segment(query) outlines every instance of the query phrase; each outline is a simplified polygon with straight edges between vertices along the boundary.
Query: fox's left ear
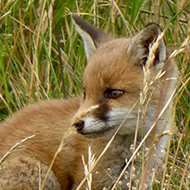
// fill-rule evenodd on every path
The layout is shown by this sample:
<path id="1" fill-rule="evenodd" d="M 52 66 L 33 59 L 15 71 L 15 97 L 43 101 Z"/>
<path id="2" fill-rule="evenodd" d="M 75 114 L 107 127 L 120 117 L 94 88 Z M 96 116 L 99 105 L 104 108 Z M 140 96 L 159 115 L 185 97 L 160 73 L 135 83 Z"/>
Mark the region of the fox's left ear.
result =
<path id="1" fill-rule="evenodd" d="M 149 54 L 149 47 L 157 38 L 160 33 L 161 35 L 162 30 L 160 26 L 159 25 L 155 23 L 152 23 L 148 25 L 143 29 L 136 35 L 133 37 L 131 42 L 128 48 L 127 53 L 129 57 L 133 59 L 136 64 L 141 65 L 145 65 Z M 166 44 L 163 38 L 160 43 L 155 56 L 154 65 L 165 62 L 166 60 Z"/>
<path id="2" fill-rule="evenodd" d="M 87 59 L 89 60 L 96 50 L 101 44 L 111 40 L 111 36 L 108 35 L 103 32 L 97 28 L 91 25 L 80 17 L 75 14 L 72 15 L 72 16 L 74 23 L 76 27 L 77 32 L 80 34 L 84 41 L 85 51 L 86 51 Z"/>

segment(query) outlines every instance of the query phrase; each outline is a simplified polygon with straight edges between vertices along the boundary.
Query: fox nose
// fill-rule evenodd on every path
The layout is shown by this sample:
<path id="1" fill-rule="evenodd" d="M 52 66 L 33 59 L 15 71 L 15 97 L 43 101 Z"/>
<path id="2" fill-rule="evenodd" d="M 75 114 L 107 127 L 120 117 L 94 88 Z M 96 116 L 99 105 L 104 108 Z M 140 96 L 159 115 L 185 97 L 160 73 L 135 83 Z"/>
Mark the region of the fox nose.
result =
<path id="1" fill-rule="evenodd" d="M 74 124 L 74 125 L 76 128 L 79 133 L 84 127 L 84 120 L 83 122 L 82 120 Z"/>

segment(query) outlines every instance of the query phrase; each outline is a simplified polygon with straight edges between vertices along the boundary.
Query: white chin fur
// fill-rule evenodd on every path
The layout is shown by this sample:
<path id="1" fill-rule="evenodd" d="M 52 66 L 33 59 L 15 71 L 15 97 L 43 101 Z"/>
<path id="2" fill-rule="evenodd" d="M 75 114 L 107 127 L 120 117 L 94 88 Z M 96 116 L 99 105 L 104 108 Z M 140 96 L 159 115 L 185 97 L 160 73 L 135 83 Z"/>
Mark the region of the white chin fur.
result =
<path id="1" fill-rule="evenodd" d="M 82 132 L 84 134 L 92 134 L 96 135 L 96 133 L 109 131 L 109 130 L 113 129 L 117 129 L 121 124 L 126 117 L 129 110 L 127 109 L 123 109 L 116 109 L 108 113 L 108 116 L 106 121 L 100 120 L 100 119 L 89 116 L 85 118 L 85 125 Z M 131 113 L 128 117 L 123 126 L 120 130 L 119 133 L 124 135 L 126 134 L 130 134 L 134 133 L 136 127 L 136 123 L 137 113 Z"/>
<path id="2" fill-rule="evenodd" d="M 131 113 L 131 114 L 127 116 L 128 112 L 129 114 L 130 109 L 118 108 L 119 109 L 115 109 L 109 112 L 108 117 L 107 125 L 114 127 L 119 127 L 122 123 L 126 117 L 128 117 L 127 118 L 119 132 L 119 134 L 125 135 L 128 134 L 133 134 L 136 128 L 137 116 L 137 112 L 135 111 Z"/>
<path id="3" fill-rule="evenodd" d="M 88 116 L 85 120 L 85 125 L 83 129 L 83 132 L 90 133 L 96 133 L 97 131 L 101 131 L 102 129 L 103 128 L 104 128 L 105 123 L 98 119 L 99 118 L 93 118 L 95 117 Z"/>

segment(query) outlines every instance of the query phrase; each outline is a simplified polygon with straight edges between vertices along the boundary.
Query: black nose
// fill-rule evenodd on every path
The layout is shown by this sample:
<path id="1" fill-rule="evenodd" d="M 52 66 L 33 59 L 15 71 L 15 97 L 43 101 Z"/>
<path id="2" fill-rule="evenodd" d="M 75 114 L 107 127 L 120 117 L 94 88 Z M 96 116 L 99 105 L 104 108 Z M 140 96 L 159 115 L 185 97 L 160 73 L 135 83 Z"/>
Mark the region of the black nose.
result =
<path id="1" fill-rule="evenodd" d="M 80 121 L 74 124 L 77 129 L 78 133 L 79 132 L 83 129 L 84 125 L 84 121 Z"/>

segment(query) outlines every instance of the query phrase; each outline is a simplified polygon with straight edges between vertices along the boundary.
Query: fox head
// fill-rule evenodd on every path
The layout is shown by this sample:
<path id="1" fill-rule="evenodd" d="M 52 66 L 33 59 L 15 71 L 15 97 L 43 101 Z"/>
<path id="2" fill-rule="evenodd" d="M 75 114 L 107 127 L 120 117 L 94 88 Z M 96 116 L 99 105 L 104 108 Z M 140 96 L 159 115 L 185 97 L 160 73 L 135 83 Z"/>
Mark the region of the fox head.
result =
<path id="1" fill-rule="evenodd" d="M 149 54 L 149 48 L 155 41 L 160 33 L 162 32 L 160 26 L 154 23 L 148 25 L 132 38 L 128 39 L 128 38 L 115 39 L 96 28 L 92 26 L 77 15 L 72 15 L 73 19 L 76 26 L 77 30 L 83 39 L 88 62 L 84 75 L 84 79 L 83 90 L 84 90 L 83 99 L 80 107 L 73 120 L 73 125 L 77 128 L 78 132 L 88 137 L 97 137 L 108 133 L 117 129 L 135 103 L 136 105 L 130 114 L 119 132 L 121 134 L 134 134 L 136 126 L 138 109 L 140 105 L 139 100 L 140 93 L 142 92 L 143 87 L 144 75 L 143 68 L 146 64 Z M 166 81 L 166 77 L 170 76 L 170 74 L 165 74 L 158 83 L 158 81 L 151 85 L 149 96 L 151 96 L 150 105 L 146 114 L 149 120 L 145 125 L 148 130 L 156 117 L 158 106 L 163 104 L 166 102 L 161 102 L 160 95 L 166 96 L 167 90 L 164 91 L 160 89 L 161 81 Z M 160 42 L 155 54 L 154 62 L 150 68 L 149 77 L 151 81 L 151 76 L 155 76 L 158 70 L 164 70 L 165 64 L 167 58 L 166 45 L 163 38 Z M 168 71 L 167 73 L 172 73 Z"/>

